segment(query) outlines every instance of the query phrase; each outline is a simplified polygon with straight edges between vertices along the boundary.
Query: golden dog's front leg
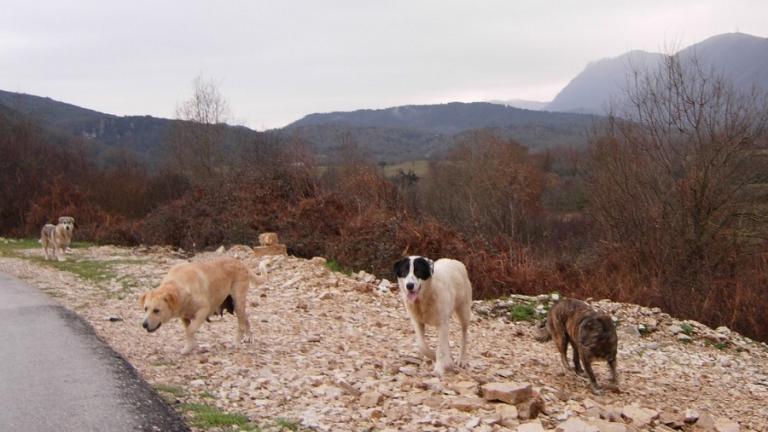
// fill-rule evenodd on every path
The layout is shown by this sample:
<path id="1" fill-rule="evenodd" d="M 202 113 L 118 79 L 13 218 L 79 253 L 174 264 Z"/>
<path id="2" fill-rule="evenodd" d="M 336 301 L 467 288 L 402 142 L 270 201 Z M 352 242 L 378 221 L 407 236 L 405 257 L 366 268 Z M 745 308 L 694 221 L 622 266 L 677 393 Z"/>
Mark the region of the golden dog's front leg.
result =
<path id="1" fill-rule="evenodd" d="M 449 340 L 449 329 L 448 322 L 441 322 L 438 328 L 438 344 L 437 357 L 434 369 L 436 375 L 441 376 L 453 369 L 453 364 L 451 356 Z"/>
<path id="2" fill-rule="evenodd" d="M 195 338 L 195 333 L 200 326 L 205 320 L 206 314 L 202 313 L 198 313 L 192 320 L 181 320 L 184 324 L 185 328 L 185 333 L 186 343 L 185 347 L 182 351 L 182 354 L 185 355 L 191 353 L 197 346 Z"/>

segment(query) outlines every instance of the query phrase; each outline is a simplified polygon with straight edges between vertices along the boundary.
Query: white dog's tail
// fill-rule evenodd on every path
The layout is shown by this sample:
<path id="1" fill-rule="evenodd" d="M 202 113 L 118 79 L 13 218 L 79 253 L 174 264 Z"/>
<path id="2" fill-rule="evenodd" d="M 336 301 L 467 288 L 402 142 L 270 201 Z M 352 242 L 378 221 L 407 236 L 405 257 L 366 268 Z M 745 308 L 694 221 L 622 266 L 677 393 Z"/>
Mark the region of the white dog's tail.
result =
<path id="1" fill-rule="evenodd" d="M 257 286 L 267 282 L 269 280 L 268 275 L 268 268 L 267 263 L 263 261 L 259 263 L 259 269 L 260 273 L 257 275 L 255 275 L 251 272 L 249 272 L 250 276 L 250 281 L 252 286 Z"/>

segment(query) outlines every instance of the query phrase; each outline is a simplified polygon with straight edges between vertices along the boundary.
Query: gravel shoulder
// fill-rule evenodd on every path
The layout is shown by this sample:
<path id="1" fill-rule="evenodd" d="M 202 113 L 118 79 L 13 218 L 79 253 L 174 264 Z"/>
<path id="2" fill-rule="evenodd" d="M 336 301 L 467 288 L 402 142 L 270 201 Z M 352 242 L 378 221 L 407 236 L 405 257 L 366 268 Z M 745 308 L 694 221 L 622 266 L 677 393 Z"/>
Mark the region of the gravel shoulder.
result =
<path id="1" fill-rule="evenodd" d="M 397 293 L 377 289 L 380 282 L 368 274 L 349 276 L 329 270 L 321 261 L 279 256 L 256 258 L 242 245 L 223 252 L 241 258 L 256 273 L 262 260 L 270 267 L 269 282 L 251 291 L 249 313 L 255 340 L 252 344 L 236 346 L 233 342 L 236 324 L 233 317 L 214 318 L 197 332 L 202 351 L 184 357 L 181 324 L 176 321 L 149 335 L 141 327 L 140 293 L 155 286 L 173 264 L 189 259 L 168 249 L 101 247 L 74 249 L 67 258 L 74 263 L 95 262 L 107 269 L 98 277 L 80 275 L 39 262 L 40 250 L 22 250 L 0 257 L 0 270 L 28 281 L 89 322 L 99 336 L 126 359 L 188 419 L 194 430 L 228 430 L 226 424 L 202 423 L 198 405 L 248 417 L 238 428 L 335 430 L 513 430 L 532 421 L 511 416 L 509 404 L 482 400 L 482 384 L 497 382 L 529 383 L 544 404 L 544 410 L 534 422 L 544 429 L 568 430 L 568 419 L 591 420 L 619 412 L 615 425 L 630 430 L 669 430 L 663 419 L 683 416 L 686 410 L 716 420 L 718 425 L 696 424 L 678 425 L 684 430 L 721 430 L 735 421 L 740 430 L 768 431 L 768 348 L 723 328 L 713 330 L 693 321 L 679 321 L 657 310 L 606 301 L 593 302 L 594 306 L 612 314 L 619 322 L 619 368 L 622 392 L 593 396 L 585 383 L 575 376 L 559 376 L 559 359 L 553 344 L 536 342 L 533 322 L 512 320 L 510 310 L 521 304 L 534 309 L 548 299 L 517 298 L 475 303 L 469 343 L 469 366 L 440 380 L 431 375 L 432 365 L 415 357 L 413 330 Z M 648 422 L 631 418 L 634 408 L 653 414 Z M 595 367 L 598 378 L 607 379 L 608 369 L 599 361 Z M 216 253 L 194 255 L 191 260 L 207 259 Z M 434 345 L 435 329 L 428 329 L 427 337 Z M 454 323 L 451 341 L 455 341 L 458 324 Z"/>

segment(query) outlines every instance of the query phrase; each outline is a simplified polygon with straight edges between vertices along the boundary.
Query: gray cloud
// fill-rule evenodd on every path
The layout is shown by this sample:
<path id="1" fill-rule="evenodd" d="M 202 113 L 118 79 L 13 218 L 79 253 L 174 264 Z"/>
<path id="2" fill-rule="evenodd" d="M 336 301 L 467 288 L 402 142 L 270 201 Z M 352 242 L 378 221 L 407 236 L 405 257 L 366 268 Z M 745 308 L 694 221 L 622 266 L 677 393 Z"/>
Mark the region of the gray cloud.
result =
<path id="1" fill-rule="evenodd" d="M 768 3 L 760 0 L 744 0 L 737 4 L 725 1 L 618 1 L 614 2 L 580 1 L 547 2 L 537 1 L 338 1 L 122 2 L 0 1 L 0 89 L 43 95 L 102 111 L 118 114 L 147 114 L 172 117 L 175 106 L 191 92 L 191 80 L 200 73 L 217 78 L 237 120 L 255 128 L 278 127 L 311 112 L 392 106 L 397 104 L 520 98 L 548 100 L 590 61 L 635 49 L 657 50 L 694 43 L 715 34 L 738 31 L 766 37 Z"/>

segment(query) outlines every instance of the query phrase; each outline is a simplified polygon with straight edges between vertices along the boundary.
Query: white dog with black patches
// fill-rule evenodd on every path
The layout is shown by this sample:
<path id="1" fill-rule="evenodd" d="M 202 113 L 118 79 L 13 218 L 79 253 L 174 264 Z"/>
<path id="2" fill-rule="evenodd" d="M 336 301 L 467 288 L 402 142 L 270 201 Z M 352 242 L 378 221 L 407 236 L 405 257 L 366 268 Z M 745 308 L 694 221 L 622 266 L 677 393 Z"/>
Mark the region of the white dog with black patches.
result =
<path id="1" fill-rule="evenodd" d="M 462 331 L 461 348 L 458 366 L 465 366 L 468 330 L 471 317 L 472 288 L 465 265 L 457 260 L 444 258 L 433 262 L 429 258 L 418 256 L 410 256 L 395 263 L 394 270 L 405 306 L 408 311 L 416 333 L 416 341 L 419 354 L 434 361 L 434 370 L 437 375 L 442 375 L 453 368 L 449 339 L 449 325 L 451 316 L 455 313 L 460 323 Z M 438 342 L 437 353 L 430 349 L 426 342 L 424 332 L 426 323 L 438 328 Z"/>

